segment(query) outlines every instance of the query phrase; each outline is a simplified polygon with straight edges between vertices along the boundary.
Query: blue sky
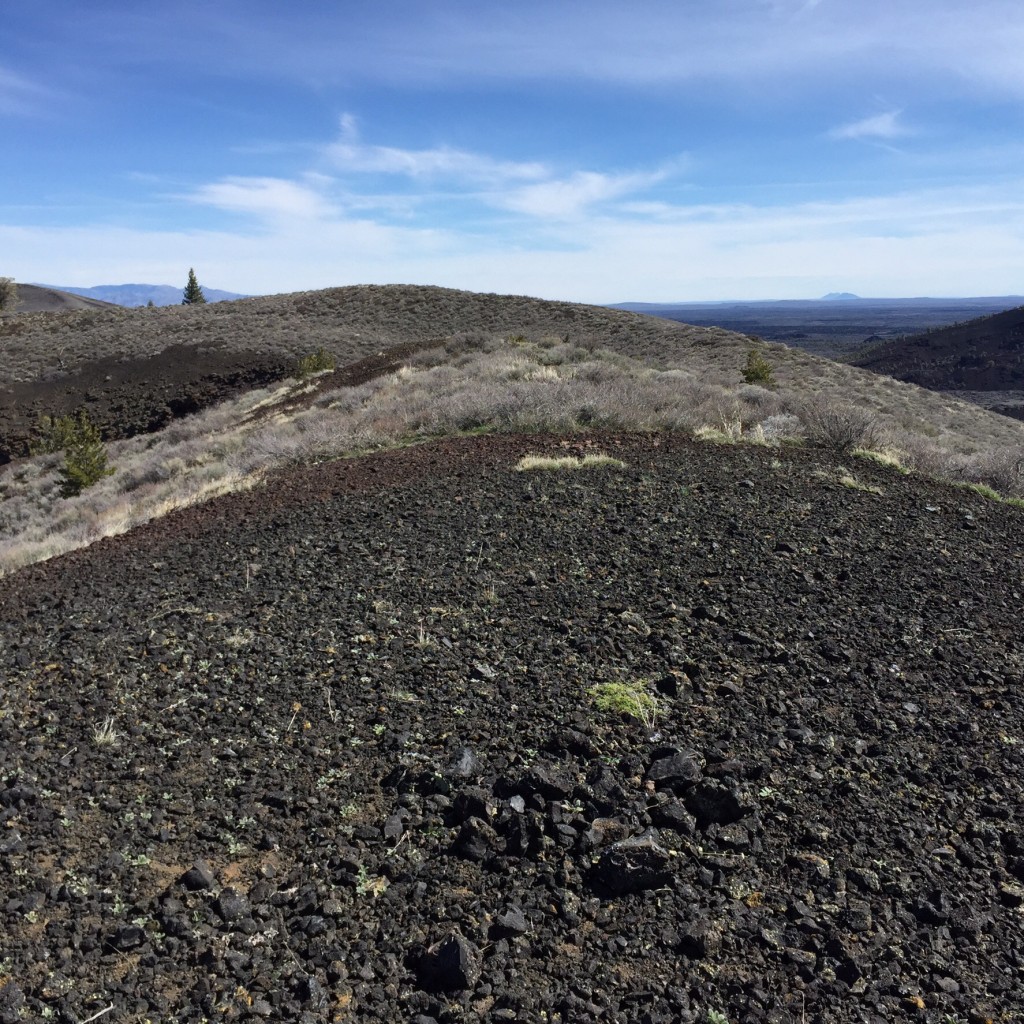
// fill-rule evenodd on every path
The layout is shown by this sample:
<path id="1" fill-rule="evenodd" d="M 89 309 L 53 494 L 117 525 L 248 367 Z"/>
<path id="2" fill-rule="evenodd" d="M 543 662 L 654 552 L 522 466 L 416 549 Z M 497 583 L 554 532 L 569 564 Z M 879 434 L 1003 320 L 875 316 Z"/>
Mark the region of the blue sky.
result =
<path id="1" fill-rule="evenodd" d="M 362 283 L 409 282 L 594 302 L 815 297 L 833 290 L 874 296 L 1022 294 L 1024 283 L 1024 7 L 1019 0 L 692 0 L 389 0 L 330 2 L 37 0 L 5 6 L 0 44 L 0 275 L 66 285 L 137 282 L 182 284 L 191 265 L 205 285 L 254 294 Z"/>

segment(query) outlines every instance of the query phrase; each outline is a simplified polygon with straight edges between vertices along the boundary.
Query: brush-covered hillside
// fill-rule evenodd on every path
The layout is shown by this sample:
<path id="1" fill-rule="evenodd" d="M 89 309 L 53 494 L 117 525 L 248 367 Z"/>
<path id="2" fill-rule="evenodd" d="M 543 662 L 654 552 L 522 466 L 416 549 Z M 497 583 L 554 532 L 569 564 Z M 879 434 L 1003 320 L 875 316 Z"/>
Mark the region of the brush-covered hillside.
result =
<path id="1" fill-rule="evenodd" d="M 36 426 L 36 455 L 15 455 L 0 474 L 0 1024 L 32 1021 L 210 1024 L 235 1021 L 610 1024 L 849 1024 L 1014 1022 L 1024 1001 L 1024 713 L 1019 635 L 1023 425 L 919 388 L 739 335 L 590 307 L 427 288 L 346 288 L 214 307 L 24 318 L 4 385 L 6 436 L 61 392 L 105 425 L 105 443 L 77 416 Z M 135 414 L 165 387 L 166 418 L 147 425 Z M 225 367 L 250 364 L 267 379 L 230 378 Z"/>

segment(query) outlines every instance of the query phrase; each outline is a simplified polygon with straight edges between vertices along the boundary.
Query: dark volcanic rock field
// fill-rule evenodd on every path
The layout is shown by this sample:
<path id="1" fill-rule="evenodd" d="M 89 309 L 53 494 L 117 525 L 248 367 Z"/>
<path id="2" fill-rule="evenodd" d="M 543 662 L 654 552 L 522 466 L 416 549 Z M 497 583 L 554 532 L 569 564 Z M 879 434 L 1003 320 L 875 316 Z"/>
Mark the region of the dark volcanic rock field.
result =
<path id="1" fill-rule="evenodd" d="M 1020 1021 L 1024 1004 L 1024 861 L 1020 620 L 1024 523 L 1020 510 L 857 462 L 846 467 L 882 495 L 841 485 L 835 462 L 816 452 L 714 447 L 669 437 L 533 438 L 495 436 L 448 441 L 303 471 L 0 581 L 0 1022 L 359 1021 L 713 1023 Z M 624 469 L 518 473 L 511 468 L 524 452 L 606 450 L 628 463 Z M 657 703 L 638 718 L 602 709 L 594 699 L 608 683 L 643 685 Z"/>

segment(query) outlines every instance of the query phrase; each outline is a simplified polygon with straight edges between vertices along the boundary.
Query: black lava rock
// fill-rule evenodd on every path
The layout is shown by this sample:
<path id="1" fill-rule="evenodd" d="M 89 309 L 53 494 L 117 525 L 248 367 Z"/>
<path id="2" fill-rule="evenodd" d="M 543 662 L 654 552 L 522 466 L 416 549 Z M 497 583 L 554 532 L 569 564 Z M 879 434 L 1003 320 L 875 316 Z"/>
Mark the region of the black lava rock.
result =
<path id="1" fill-rule="evenodd" d="M 451 993 L 472 989 L 480 978 L 480 951 L 458 931 L 454 931 L 429 949 L 420 960 L 417 971 L 419 985 L 428 992 Z"/>
<path id="2" fill-rule="evenodd" d="M 632 893 L 660 887 L 670 882 L 673 876 L 669 866 L 671 859 L 670 854 L 658 842 L 656 833 L 649 832 L 614 843 L 602 852 L 594 873 L 595 880 L 601 888 L 616 894 Z"/>

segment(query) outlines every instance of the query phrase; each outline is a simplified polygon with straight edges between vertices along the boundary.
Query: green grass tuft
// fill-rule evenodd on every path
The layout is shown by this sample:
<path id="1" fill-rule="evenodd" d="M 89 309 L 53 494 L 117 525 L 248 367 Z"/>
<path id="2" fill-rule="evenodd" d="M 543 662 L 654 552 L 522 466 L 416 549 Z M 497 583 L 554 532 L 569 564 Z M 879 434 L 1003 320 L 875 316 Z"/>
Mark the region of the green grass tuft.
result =
<path id="1" fill-rule="evenodd" d="M 887 448 L 879 449 L 856 448 L 852 450 L 851 455 L 860 459 L 873 462 L 877 464 L 894 470 L 903 475 L 909 475 L 911 471 L 903 465 L 899 452 Z"/>
<path id="2" fill-rule="evenodd" d="M 631 682 L 610 682 L 599 684 L 587 690 L 598 710 L 610 714 L 626 714 L 638 719 L 650 728 L 654 723 L 660 711 L 659 703 L 655 696 L 648 692 L 646 681 L 638 680 Z"/>

